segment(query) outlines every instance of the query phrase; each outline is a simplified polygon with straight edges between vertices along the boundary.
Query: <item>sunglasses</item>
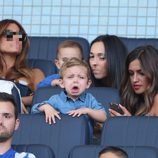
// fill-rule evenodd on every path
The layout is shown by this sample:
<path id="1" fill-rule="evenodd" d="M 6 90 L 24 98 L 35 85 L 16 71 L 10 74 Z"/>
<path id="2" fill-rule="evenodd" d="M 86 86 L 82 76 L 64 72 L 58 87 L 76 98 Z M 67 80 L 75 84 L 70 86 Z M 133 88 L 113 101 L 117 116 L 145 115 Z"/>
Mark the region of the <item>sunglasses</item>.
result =
<path id="1" fill-rule="evenodd" d="M 26 40 L 27 36 L 28 35 L 21 32 L 14 32 L 9 30 L 5 30 L 3 33 L 3 34 L 7 39 L 8 41 L 12 41 L 13 40 L 13 36 L 16 36 L 14 35 L 18 36 L 19 40 L 20 41 L 24 42 Z"/>

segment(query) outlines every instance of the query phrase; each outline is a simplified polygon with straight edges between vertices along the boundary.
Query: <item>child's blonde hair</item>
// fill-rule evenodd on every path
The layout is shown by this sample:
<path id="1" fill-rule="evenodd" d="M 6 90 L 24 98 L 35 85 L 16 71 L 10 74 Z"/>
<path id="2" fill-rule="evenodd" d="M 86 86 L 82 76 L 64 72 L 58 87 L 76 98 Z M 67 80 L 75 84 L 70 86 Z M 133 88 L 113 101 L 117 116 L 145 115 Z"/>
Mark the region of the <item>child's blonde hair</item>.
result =
<path id="1" fill-rule="evenodd" d="M 61 67 L 59 73 L 62 79 L 64 74 L 64 73 L 68 67 L 69 68 L 75 66 L 82 66 L 86 68 L 87 70 L 87 77 L 89 81 L 91 78 L 91 72 L 88 64 L 84 61 L 74 57 L 75 58 L 72 58 L 65 62 Z"/>
<path id="2" fill-rule="evenodd" d="M 68 47 L 74 48 L 78 48 L 80 51 L 81 58 L 83 59 L 83 50 L 81 44 L 75 41 L 71 40 L 66 40 L 62 42 L 61 42 L 58 47 L 57 49 L 56 58 L 57 59 L 58 59 L 60 51 L 62 48 L 70 48 Z"/>

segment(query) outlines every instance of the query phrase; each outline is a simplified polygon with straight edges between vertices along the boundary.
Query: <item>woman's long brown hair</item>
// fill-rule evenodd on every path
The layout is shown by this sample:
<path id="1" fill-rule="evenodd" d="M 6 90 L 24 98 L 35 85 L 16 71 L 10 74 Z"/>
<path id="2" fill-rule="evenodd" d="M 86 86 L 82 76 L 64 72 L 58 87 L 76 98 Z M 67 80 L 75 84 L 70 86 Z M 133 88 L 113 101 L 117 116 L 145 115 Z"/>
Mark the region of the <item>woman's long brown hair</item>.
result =
<path id="1" fill-rule="evenodd" d="M 145 115 L 149 113 L 151 109 L 154 102 L 155 95 L 158 93 L 158 83 L 157 85 L 158 79 L 158 70 L 157 72 L 158 64 L 158 50 L 156 49 L 152 46 L 142 46 L 133 50 L 127 57 L 125 67 L 125 71 L 121 86 L 120 91 L 120 93 L 122 101 L 122 105 L 123 105 L 130 111 L 132 115 Z M 147 78 L 148 82 L 149 82 L 150 86 L 144 93 L 145 94 L 138 94 L 134 93 L 134 91 L 131 85 L 129 71 L 128 73 L 129 64 L 136 59 L 138 59 L 141 65 L 142 70 L 144 74 Z"/>
<path id="2" fill-rule="evenodd" d="M 20 23 L 14 20 L 10 19 L 6 19 L 1 21 L 0 22 L 0 39 L 2 38 L 3 34 L 3 33 L 7 28 L 9 24 L 13 23 L 17 25 L 20 29 L 21 32 L 26 35 L 26 37 L 24 41 L 22 41 L 22 49 L 21 53 L 18 54 L 16 58 L 15 65 L 8 70 L 6 74 L 5 78 L 9 80 L 13 80 L 18 81 L 19 78 L 24 77 L 28 82 L 28 86 L 33 90 L 34 90 L 33 81 L 32 73 L 31 69 L 27 66 L 26 61 L 26 59 L 29 47 L 30 47 L 30 43 L 26 33 L 24 29 Z M 3 53 L 0 49 L 0 77 L 2 77 L 3 72 L 5 65 L 6 67 L 5 61 L 3 55 Z"/>

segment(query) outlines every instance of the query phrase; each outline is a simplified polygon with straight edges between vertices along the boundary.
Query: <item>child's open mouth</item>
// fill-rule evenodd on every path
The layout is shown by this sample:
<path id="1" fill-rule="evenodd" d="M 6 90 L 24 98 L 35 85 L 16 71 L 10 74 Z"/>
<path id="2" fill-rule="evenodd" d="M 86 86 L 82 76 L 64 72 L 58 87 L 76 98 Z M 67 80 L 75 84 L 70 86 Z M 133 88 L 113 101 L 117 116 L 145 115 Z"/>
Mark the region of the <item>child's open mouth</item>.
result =
<path id="1" fill-rule="evenodd" d="M 74 93 L 78 93 L 79 91 L 79 87 L 78 86 L 74 86 L 73 88 L 72 86 L 72 92 Z"/>

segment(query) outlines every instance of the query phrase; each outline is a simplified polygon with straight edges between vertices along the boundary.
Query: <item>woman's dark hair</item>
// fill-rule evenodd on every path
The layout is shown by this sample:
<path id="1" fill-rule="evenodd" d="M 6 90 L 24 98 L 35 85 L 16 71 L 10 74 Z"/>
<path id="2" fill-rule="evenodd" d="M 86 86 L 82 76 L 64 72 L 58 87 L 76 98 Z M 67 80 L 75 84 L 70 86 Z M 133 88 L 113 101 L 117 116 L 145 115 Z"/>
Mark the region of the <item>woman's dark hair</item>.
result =
<path id="1" fill-rule="evenodd" d="M 146 46 L 142 46 L 138 47 L 131 52 L 127 57 L 125 65 L 125 72 L 122 81 L 120 91 L 120 93 L 122 101 L 122 105 L 126 106 L 126 108 L 130 111 L 132 115 L 144 115 L 148 113 L 151 109 L 153 104 L 155 95 L 158 93 L 158 83 L 157 85 L 158 79 L 158 70 L 157 72 L 158 64 L 158 50 L 153 47 L 153 46 L 148 45 Z M 141 65 L 141 68 L 148 81 L 150 85 L 150 87 L 145 91 L 143 95 L 139 94 L 141 95 L 135 94 L 135 93 L 131 85 L 129 71 L 128 72 L 129 64 L 133 61 L 135 60 L 138 59 Z"/>
<path id="2" fill-rule="evenodd" d="M 102 154 L 110 152 L 118 156 L 120 157 L 118 158 L 128 158 L 128 156 L 126 152 L 122 149 L 114 146 L 111 146 L 107 147 L 103 149 L 99 152 L 99 156 L 103 155 Z"/>
<path id="3" fill-rule="evenodd" d="M 102 86 L 118 88 L 120 87 L 121 77 L 122 79 L 122 74 L 124 70 L 124 65 L 127 54 L 127 50 L 124 44 L 123 43 L 117 36 L 113 35 L 101 35 L 99 36 L 91 42 L 90 47 L 91 48 L 94 43 L 99 42 L 103 42 L 105 50 L 106 59 L 108 64 L 108 71 L 107 69 L 108 74 L 105 78 L 101 79 L 96 79 L 92 73 L 92 75 L 94 83 L 94 86 Z"/>

